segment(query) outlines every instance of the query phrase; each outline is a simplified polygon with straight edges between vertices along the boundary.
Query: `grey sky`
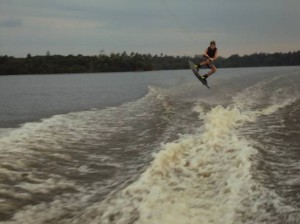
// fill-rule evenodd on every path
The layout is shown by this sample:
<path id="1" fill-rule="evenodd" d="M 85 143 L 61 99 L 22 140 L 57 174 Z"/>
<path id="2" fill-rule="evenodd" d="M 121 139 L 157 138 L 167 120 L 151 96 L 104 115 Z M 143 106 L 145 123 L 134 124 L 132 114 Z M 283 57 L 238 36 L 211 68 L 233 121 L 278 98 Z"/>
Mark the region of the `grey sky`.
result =
<path id="1" fill-rule="evenodd" d="M 102 48 L 107 53 L 124 51 L 156 54 L 187 55 L 201 54 L 211 40 L 216 40 L 220 54 L 226 57 L 236 53 L 241 55 L 259 52 L 283 52 L 300 50 L 300 0 L 294 0 L 0 0 L 0 55 L 10 55 L 24 58 L 28 52 L 33 55 L 45 55 L 48 50 L 53 54 L 61 54 L 66 55 L 70 54 L 97 55 Z"/>

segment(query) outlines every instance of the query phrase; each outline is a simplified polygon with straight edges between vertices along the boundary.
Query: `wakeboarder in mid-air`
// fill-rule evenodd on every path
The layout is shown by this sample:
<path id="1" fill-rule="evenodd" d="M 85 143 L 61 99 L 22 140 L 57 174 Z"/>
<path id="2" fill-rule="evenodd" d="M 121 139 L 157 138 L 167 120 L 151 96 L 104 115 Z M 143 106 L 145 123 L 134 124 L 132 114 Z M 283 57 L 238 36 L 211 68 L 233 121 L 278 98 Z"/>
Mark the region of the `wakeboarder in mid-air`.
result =
<path id="1" fill-rule="evenodd" d="M 211 40 L 210 45 L 205 51 L 203 54 L 203 59 L 205 59 L 194 67 L 196 68 L 198 72 L 200 70 L 198 69 L 204 66 L 205 66 L 211 69 L 208 73 L 200 77 L 204 80 L 207 84 L 207 80 L 206 79 L 217 71 L 216 67 L 213 63 L 213 61 L 217 59 L 218 55 L 218 51 L 216 46 L 216 42 Z"/>

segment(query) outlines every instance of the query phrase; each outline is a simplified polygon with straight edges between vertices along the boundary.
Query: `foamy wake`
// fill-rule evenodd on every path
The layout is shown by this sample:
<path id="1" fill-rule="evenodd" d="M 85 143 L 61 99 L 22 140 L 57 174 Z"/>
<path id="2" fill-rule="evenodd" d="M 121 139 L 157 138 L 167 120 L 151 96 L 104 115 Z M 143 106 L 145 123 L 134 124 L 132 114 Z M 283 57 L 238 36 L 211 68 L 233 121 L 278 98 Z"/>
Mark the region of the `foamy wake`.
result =
<path id="1" fill-rule="evenodd" d="M 268 191 L 252 178 L 252 161 L 257 152 L 251 139 L 244 138 L 238 128 L 250 122 L 255 122 L 258 117 L 271 114 L 291 103 L 294 99 L 277 101 L 281 97 L 275 97 L 268 107 L 252 109 L 256 101 L 246 102 L 247 94 L 237 96 L 234 100 L 234 105 L 228 107 L 218 106 L 207 112 L 199 103 L 193 110 L 199 113 L 199 118 L 203 120 L 204 124 L 196 133 L 189 135 L 183 135 L 177 140 L 170 143 L 162 144 L 160 151 L 155 155 L 152 163 L 139 179 L 121 191 L 109 195 L 105 201 L 98 202 L 82 211 L 81 215 L 68 219 L 61 219 L 58 223 L 71 223 L 132 224 L 176 224 L 255 223 L 264 223 L 264 219 L 272 222 L 272 214 L 267 209 L 279 207 L 284 210 L 292 209 L 283 206 L 279 198 L 274 192 Z M 156 99 L 159 100 L 162 95 L 157 95 Z M 151 90 L 151 94 L 155 95 L 155 91 Z M 258 92 L 248 90 L 252 94 Z M 168 104 L 163 106 L 168 108 Z"/>
<path id="2" fill-rule="evenodd" d="M 266 193 L 262 187 L 252 179 L 251 170 L 251 159 L 257 152 L 251 141 L 239 135 L 238 128 L 247 122 L 254 122 L 258 116 L 272 114 L 284 105 L 274 105 L 261 110 L 244 112 L 233 106 L 225 108 L 221 106 L 217 106 L 207 113 L 203 115 L 203 108 L 198 104 L 194 109 L 204 121 L 204 125 L 195 135 L 183 135 L 175 142 L 163 144 L 161 150 L 156 154 L 151 166 L 143 173 L 139 179 L 122 191 L 110 197 L 105 201 L 90 208 L 78 219 L 74 223 L 92 222 L 111 223 L 120 223 L 125 224 L 129 223 L 148 224 L 161 223 L 165 224 L 234 223 L 247 223 L 248 219 L 253 221 L 252 214 L 256 215 L 257 221 L 265 219 L 268 214 L 258 214 L 260 208 L 271 197 L 275 204 L 279 205 L 276 196 L 272 197 L 272 192 Z"/>

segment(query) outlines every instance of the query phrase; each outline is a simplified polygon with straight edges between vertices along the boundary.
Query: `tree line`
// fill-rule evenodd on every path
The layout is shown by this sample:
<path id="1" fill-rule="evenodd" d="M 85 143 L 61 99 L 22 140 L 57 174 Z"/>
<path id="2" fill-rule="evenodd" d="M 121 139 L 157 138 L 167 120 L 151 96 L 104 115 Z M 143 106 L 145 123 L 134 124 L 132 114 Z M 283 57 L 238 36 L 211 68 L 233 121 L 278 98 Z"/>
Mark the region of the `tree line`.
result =
<path id="1" fill-rule="evenodd" d="M 85 73 L 108 72 L 142 71 L 163 70 L 187 69 L 188 65 L 187 61 L 190 60 L 196 63 L 201 61 L 201 55 L 189 56 L 172 56 L 161 54 L 159 55 L 143 54 L 133 52 L 129 54 L 125 51 L 122 53 L 112 53 L 109 55 L 102 54 L 93 56 L 73 55 L 64 56 L 60 55 L 50 55 L 49 51 L 45 56 L 31 56 L 29 53 L 26 58 L 17 58 L 10 56 L 0 56 L 0 75 L 21 74 L 48 74 L 71 73 Z M 300 65 L 300 51 L 295 52 L 281 53 L 266 54 L 268 53 L 257 53 L 249 55 L 241 56 L 237 54 L 231 56 L 227 58 L 220 57 L 214 62 L 218 68 L 241 67 L 283 66 Z"/>

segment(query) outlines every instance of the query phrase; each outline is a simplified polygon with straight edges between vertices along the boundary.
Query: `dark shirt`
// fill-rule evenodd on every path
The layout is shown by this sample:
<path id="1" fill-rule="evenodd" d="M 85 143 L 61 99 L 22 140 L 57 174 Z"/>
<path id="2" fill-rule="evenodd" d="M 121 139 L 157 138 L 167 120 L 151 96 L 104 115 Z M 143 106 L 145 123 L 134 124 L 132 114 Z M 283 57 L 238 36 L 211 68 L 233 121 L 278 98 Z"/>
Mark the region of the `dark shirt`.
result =
<path id="1" fill-rule="evenodd" d="M 214 58 L 217 50 L 217 48 L 211 49 L 213 48 L 208 47 L 207 51 L 207 55 L 211 58 Z"/>

